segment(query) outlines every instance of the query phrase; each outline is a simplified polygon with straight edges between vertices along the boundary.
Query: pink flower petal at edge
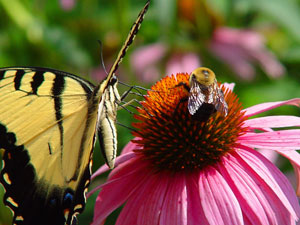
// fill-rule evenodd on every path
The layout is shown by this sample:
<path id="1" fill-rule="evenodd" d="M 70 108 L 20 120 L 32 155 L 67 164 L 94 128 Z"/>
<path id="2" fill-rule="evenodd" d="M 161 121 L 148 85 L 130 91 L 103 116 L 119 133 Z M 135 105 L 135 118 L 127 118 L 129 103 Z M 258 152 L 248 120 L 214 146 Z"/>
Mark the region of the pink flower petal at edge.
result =
<path id="1" fill-rule="evenodd" d="M 200 67 L 201 63 L 199 57 L 199 56 L 194 53 L 183 53 L 181 54 L 173 54 L 167 63 L 166 74 L 169 75 L 175 74 L 183 72 L 187 72 L 189 73 L 193 71 L 195 69 L 199 67 Z"/>
<path id="2" fill-rule="evenodd" d="M 141 73 L 147 67 L 161 60 L 161 59 L 165 54 L 167 50 L 167 48 L 165 44 L 161 43 L 157 43 L 155 44 L 151 44 L 147 46 L 142 47 L 132 53 L 130 61 L 132 62 L 132 64 L 133 68 L 139 73 Z"/>
<path id="3" fill-rule="evenodd" d="M 300 215 L 300 208 L 297 197 L 296 198 L 295 192 L 293 188 L 288 180 L 277 167 L 268 160 L 264 158 L 261 154 L 252 149 L 246 147 L 242 147 L 244 150 L 238 150 L 237 152 L 246 163 L 252 168 L 254 172 L 258 174 L 261 179 L 265 182 L 280 200 L 285 207 L 290 213 L 293 219 L 297 220 Z M 273 172 L 271 177 L 268 171 Z"/>
<path id="4" fill-rule="evenodd" d="M 144 183 L 148 176 L 147 171 L 145 168 L 147 165 L 146 163 L 142 162 L 137 158 L 136 159 L 130 160 L 126 163 L 123 164 L 114 170 L 112 171 L 115 173 L 111 173 L 109 178 L 110 184 L 103 186 L 102 190 L 99 194 L 96 200 L 94 211 L 94 218 L 93 225 L 98 225 L 113 211 L 125 202 L 131 194 L 135 192 L 137 188 Z M 119 188 L 123 187 L 121 191 Z"/>
<path id="5" fill-rule="evenodd" d="M 165 195 L 165 200 L 164 198 L 163 206 L 161 210 L 161 214 L 159 224 L 164 225 L 164 224 L 181 225 L 187 225 L 188 223 L 187 212 L 187 202 L 186 183 L 185 174 L 183 173 L 179 173 L 173 176 L 168 175 L 165 177 L 169 176 L 170 184 Z"/>
<path id="6" fill-rule="evenodd" d="M 295 171 L 296 176 L 297 180 L 297 190 L 296 192 L 299 197 L 300 195 L 300 183 L 299 185 L 300 177 L 300 154 L 296 151 L 277 151 L 277 152 L 288 159 L 292 164 Z"/>
<path id="7" fill-rule="evenodd" d="M 142 147 L 138 145 L 137 144 L 132 142 L 131 140 L 123 149 L 121 153 L 121 155 L 125 154 L 126 153 L 131 152 L 135 149 L 141 149 Z M 136 137 L 132 140 L 139 140 L 142 138 Z"/>
<path id="8" fill-rule="evenodd" d="M 136 156 L 133 152 L 129 152 L 127 153 L 122 155 L 116 158 L 115 164 L 115 168 L 116 167 L 124 162 L 128 161 L 130 159 L 135 157 Z M 91 179 L 92 180 L 96 177 L 100 175 L 105 172 L 109 171 L 110 170 L 108 166 L 105 164 L 99 168 L 96 172 L 92 174 Z"/>
<path id="9" fill-rule="evenodd" d="M 63 9 L 67 11 L 72 9 L 73 8 L 75 4 L 75 0 L 60 0 L 60 3 Z"/>
<path id="10" fill-rule="evenodd" d="M 255 73 L 254 67 L 250 63 L 245 51 L 244 51 L 238 46 L 231 44 L 218 42 L 217 40 L 213 40 L 210 44 L 209 48 L 212 53 L 217 56 L 220 60 L 225 62 L 230 65 L 233 71 L 237 74 L 243 79 L 249 81 L 254 79 Z"/>
<path id="11" fill-rule="evenodd" d="M 297 98 L 289 100 L 286 101 L 270 102 L 260 104 L 256 105 L 253 106 L 245 109 L 242 111 L 245 111 L 245 116 L 249 116 L 247 117 L 253 116 L 266 111 L 270 110 L 274 108 L 276 108 L 283 105 L 292 105 L 300 107 L 299 106 L 300 102 L 300 98 Z"/>
<path id="12" fill-rule="evenodd" d="M 220 171 L 238 200 L 243 213 L 243 216 L 252 222 L 249 224 L 273 224 L 268 220 L 274 221 L 274 215 L 267 215 L 272 213 L 271 208 L 262 191 L 259 186 L 246 171 L 242 167 L 235 159 L 233 155 L 228 154 L 226 157 L 223 157 L 223 166 L 220 166 Z"/>
<path id="13" fill-rule="evenodd" d="M 202 207 L 206 217 L 210 225 L 243 224 L 243 218 L 241 210 L 239 203 L 231 189 L 228 184 L 216 169 L 212 167 L 209 167 L 200 172 L 199 182 L 200 198 Z"/>
<path id="14" fill-rule="evenodd" d="M 222 27 L 215 30 L 210 46 L 210 50 L 214 52 L 219 58 L 231 65 L 232 69 L 244 79 L 250 80 L 254 77 L 255 73 L 253 66 L 251 64 L 252 62 L 256 62 L 260 64 L 263 70 L 269 75 L 274 78 L 276 78 L 284 74 L 285 70 L 283 66 L 276 58 L 265 46 L 265 41 L 263 37 L 258 33 L 254 31 L 248 30 L 238 29 L 234 29 L 226 27 Z"/>
<path id="15" fill-rule="evenodd" d="M 232 92 L 235 86 L 235 83 L 226 83 L 226 82 L 222 84 L 225 88 L 231 90 Z"/>
<path id="16" fill-rule="evenodd" d="M 263 117 L 251 119 L 245 121 L 244 124 L 246 127 L 248 126 L 252 128 L 274 128 L 285 127 L 300 126 L 300 117 L 292 116 L 265 116 L 267 117 Z"/>
<path id="17" fill-rule="evenodd" d="M 168 187 L 169 187 L 170 179 L 169 177 L 163 174 L 157 174 L 159 173 L 149 175 L 139 190 L 134 193 L 127 202 L 120 214 L 116 223 L 116 225 L 130 225 L 134 224 L 143 225 L 159 224 L 159 219 L 161 212 L 162 207 Z"/>
<path id="18" fill-rule="evenodd" d="M 280 150 L 293 150 L 300 149 L 300 130 L 298 129 L 294 129 L 290 130 L 285 130 L 269 132 L 261 133 L 247 133 L 239 137 L 237 142 L 250 147 L 267 149 Z"/>

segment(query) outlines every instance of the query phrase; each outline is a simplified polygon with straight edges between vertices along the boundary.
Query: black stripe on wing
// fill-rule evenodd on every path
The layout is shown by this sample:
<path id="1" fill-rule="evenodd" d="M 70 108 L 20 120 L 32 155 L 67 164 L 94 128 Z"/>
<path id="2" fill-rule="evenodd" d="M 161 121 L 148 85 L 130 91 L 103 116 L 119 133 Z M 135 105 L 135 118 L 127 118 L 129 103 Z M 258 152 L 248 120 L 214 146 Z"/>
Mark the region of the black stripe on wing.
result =
<path id="1" fill-rule="evenodd" d="M 63 149 L 64 131 L 62 123 L 62 117 L 63 119 L 62 110 L 62 101 L 61 96 L 65 88 L 65 78 L 62 76 L 55 75 L 57 76 L 55 77 L 52 89 L 52 93 L 54 100 L 54 104 L 56 120 L 59 128 L 60 134 L 61 145 L 61 149 Z M 63 153 L 64 152 L 61 152 L 61 156 Z"/>
<path id="2" fill-rule="evenodd" d="M 2 79 L 5 79 L 5 72 L 13 70 L 17 70 L 17 73 L 23 74 L 22 73 L 26 74 L 28 72 L 36 72 L 33 78 L 33 82 L 35 82 L 31 84 L 32 90 L 33 95 L 37 89 L 42 85 L 45 80 L 40 81 L 42 78 L 38 76 L 42 76 L 43 73 L 49 72 L 55 74 L 55 76 L 65 77 L 69 77 L 72 79 L 77 81 L 82 87 L 87 95 L 88 100 L 92 95 L 92 93 L 95 87 L 95 85 L 88 81 L 73 74 L 58 70 L 52 69 L 53 68 L 33 67 L 7 67 L 3 68 L 0 68 L 0 83 Z M 14 86 L 16 86 L 15 83 Z M 18 90 L 18 88 L 15 89 Z M 19 79 L 22 77 L 18 78 Z"/>
<path id="3" fill-rule="evenodd" d="M 34 95 L 38 95 L 37 94 L 38 89 L 44 81 L 44 71 L 36 71 L 36 72 L 33 77 L 33 81 L 31 83 L 32 92 Z"/>
<path id="4" fill-rule="evenodd" d="M 23 70 L 18 70 L 15 76 L 14 82 L 14 86 L 15 90 L 19 90 L 20 88 L 22 79 L 25 73 L 25 71 Z"/>

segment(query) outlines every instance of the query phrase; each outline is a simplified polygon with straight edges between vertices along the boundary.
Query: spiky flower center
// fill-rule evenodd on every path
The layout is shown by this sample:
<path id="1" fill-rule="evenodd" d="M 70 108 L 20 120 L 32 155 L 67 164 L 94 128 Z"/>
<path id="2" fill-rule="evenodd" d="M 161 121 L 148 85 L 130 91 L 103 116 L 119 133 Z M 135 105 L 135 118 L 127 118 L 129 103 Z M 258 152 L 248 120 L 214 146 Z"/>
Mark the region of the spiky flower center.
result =
<path id="1" fill-rule="evenodd" d="M 134 141 L 143 147 L 134 151 L 145 160 L 148 160 L 155 170 L 165 170 L 176 171 L 201 169 L 207 166 L 218 162 L 223 155 L 234 149 L 238 137 L 245 132 L 242 126 L 243 122 L 246 118 L 241 111 L 241 106 L 236 95 L 231 91 L 222 87 L 228 107 L 228 114 L 225 118 L 220 112 L 214 114 L 206 121 L 199 121 L 190 115 L 187 105 L 187 101 L 189 94 L 188 90 L 182 86 L 175 86 L 182 82 L 188 85 L 189 74 L 177 74 L 177 76 L 170 76 L 164 78 L 153 86 L 142 103 L 143 108 L 138 109 L 139 114 L 134 117 L 140 122 L 132 124 L 139 130 L 133 134 L 141 139 Z"/>

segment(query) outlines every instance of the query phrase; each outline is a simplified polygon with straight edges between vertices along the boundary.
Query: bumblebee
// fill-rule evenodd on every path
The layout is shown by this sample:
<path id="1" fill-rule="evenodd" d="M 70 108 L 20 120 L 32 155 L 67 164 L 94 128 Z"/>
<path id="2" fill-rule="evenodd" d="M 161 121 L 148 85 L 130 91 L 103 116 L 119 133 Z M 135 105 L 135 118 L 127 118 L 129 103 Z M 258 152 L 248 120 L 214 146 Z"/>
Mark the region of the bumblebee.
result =
<path id="1" fill-rule="evenodd" d="M 228 113 L 228 106 L 224 98 L 224 93 L 218 85 L 215 74 L 212 70 L 204 67 L 201 67 L 194 70 L 191 74 L 189 78 L 189 87 L 185 82 L 181 82 L 174 87 L 183 86 L 189 93 L 189 97 L 180 101 L 188 101 L 188 112 L 192 115 L 194 119 L 202 121 L 207 121 L 209 117 L 217 111 L 221 112 L 226 117 Z M 178 104 L 175 110 L 177 110 Z"/>
<path id="2" fill-rule="evenodd" d="M 218 85 L 215 74 L 212 70 L 204 67 L 201 67 L 194 70 L 191 74 L 189 78 L 189 86 L 188 109 L 190 114 L 195 118 L 201 120 L 207 120 L 211 115 L 217 111 L 221 112 L 226 117 L 228 113 L 228 106 L 224 98 L 224 93 Z"/>

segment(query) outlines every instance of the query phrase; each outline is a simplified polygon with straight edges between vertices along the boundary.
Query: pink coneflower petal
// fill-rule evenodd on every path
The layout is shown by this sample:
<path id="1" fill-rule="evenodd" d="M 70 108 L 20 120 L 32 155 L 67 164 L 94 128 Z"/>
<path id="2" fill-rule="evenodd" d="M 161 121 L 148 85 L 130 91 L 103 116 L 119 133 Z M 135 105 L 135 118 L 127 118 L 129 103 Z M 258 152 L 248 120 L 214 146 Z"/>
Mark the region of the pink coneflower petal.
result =
<path id="1" fill-rule="evenodd" d="M 201 206 L 201 205 L 199 189 L 199 174 L 197 173 L 191 173 L 189 177 L 188 182 L 186 182 L 187 188 L 187 200 L 188 204 L 187 206 L 187 210 L 189 221 L 189 225 L 196 225 L 200 224 L 205 225 L 209 225 L 203 210 L 203 207 L 198 207 Z"/>
<path id="2" fill-rule="evenodd" d="M 221 60 L 228 64 L 229 64 L 233 71 L 237 74 L 242 78 L 246 80 L 251 80 L 254 78 L 255 72 L 254 68 L 248 60 L 246 55 L 244 51 L 243 51 L 238 47 L 231 44 L 223 43 L 218 43 L 218 40 L 215 41 L 213 40 L 210 45 L 210 50 Z"/>
<path id="3" fill-rule="evenodd" d="M 200 173 L 199 186 L 200 191 L 199 195 L 202 207 L 207 220 L 210 225 L 229 224 L 243 224 L 243 219 L 242 212 L 236 197 L 229 186 L 227 181 L 223 177 L 215 168 L 209 167 Z"/>
<path id="4" fill-rule="evenodd" d="M 275 78 L 281 77 L 286 71 L 283 65 L 276 59 L 275 55 L 270 52 L 266 51 L 268 50 L 264 48 L 259 52 L 255 52 L 255 53 L 253 56 L 259 63 L 264 71 L 272 77 Z"/>
<path id="5" fill-rule="evenodd" d="M 296 151 L 278 151 L 281 155 L 285 157 L 290 161 L 293 166 L 295 173 L 297 181 L 297 185 L 296 186 L 297 190 L 296 192 L 299 197 L 300 195 L 300 183 L 299 185 L 300 177 L 300 154 Z"/>
<path id="6" fill-rule="evenodd" d="M 300 118 L 295 116 L 267 116 L 265 117 L 257 118 L 246 120 L 244 123 L 245 126 L 248 126 L 255 129 L 264 128 L 274 128 L 285 127 L 300 126 Z"/>
<path id="7" fill-rule="evenodd" d="M 279 150 L 293 150 L 300 149 L 300 130 L 295 129 L 292 130 L 285 130 L 269 132 L 261 133 L 247 133 L 239 137 L 239 138 L 238 142 L 251 147 L 258 148 L 268 149 Z"/>
<path id="8" fill-rule="evenodd" d="M 245 111 L 245 116 L 249 116 L 247 117 L 253 116 L 266 111 L 276 108 L 280 106 L 286 105 L 290 105 L 299 106 L 300 104 L 300 98 L 297 98 L 289 100 L 286 101 L 270 102 L 259 104 L 245 109 L 242 111 Z"/>
<path id="9" fill-rule="evenodd" d="M 113 170 L 109 177 L 111 182 L 104 186 L 96 200 L 95 209 L 94 219 L 93 224 L 96 225 L 100 224 L 111 212 L 122 204 L 131 194 L 135 192 L 135 190 L 147 180 L 147 175 L 142 168 L 146 166 L 138 160 L 133 159 L 137 163 L 135 163 L 130 160 Z M 122 186 L 122 192 L 119 188 L 119 186 Z M 137 176 L 141 179 L 136 179 Z"/>
<path id="10" fill-rule="evenodd" d="M 246 170 L 259 175 L 259 179 L 265 183 L 266 183 L 272 193 L 273 191 L 274 198 L 278 198 L 284 206 L 289 212 L 296 221 L 299 217 L 300 213 L 300 209 L 298 201 L 294 191 L 289 181 L 281 172 L 276 166 L 266 159 L 260 154 L 252 149 L 248 148 L 243 148 L 247 151 L 236 151 L 241 156 L 240 161 L 242 160 L 251 167 Z M 270 170 L 273 173 L 269 173 Z"/>
<path id="11" fill-rule="evenodd" d="M 227 156 L 229 157 L 224 157 L 223 162 L 226 169 L 222 174 L 230 185 L 232 190 L 235 194 L 238 199 L 242 209 L 244 217 L 248 217 L 252 224 L 269 224 L 269 217 L 272 218 L 272 215 L 267 214 L 272 211 L 268 203 L 266 198 L 263 193 L 263 190 L 261 190 L 260 183 L 254 180 L 252 176 L 242 168 L 242 166 L 237 158 L 232 156 Z"/>
<path id="12" fill-rule="evenodd" d="M 133 69 L 135 70 L 141 80 L 145 82 L 153 82 L 158 79 L 160 75 L 159 71 L 155 65 L 155 63 L 159 62 L 166 53 L 167 49 L 166 45 L 162 43 L 157 43 L 155 44 L 151 44 L 147 46 L 142 47 L 137 50 L 132 54 L 131 59 Z"/>
<path id="13" fill-rule="evenodd" d="M 129 153 L 125 153 L 121 155 L 121 156 L 116 159 L 115 163 L 115 167 L 116 167 L 120 164 L 124 162 L 129 160 L 130 159 L 135 157 L 135 154 L 132 152 L 127 152 Z M 110 170 L 108 166 L 105 164 L 102 166 L 95 172 L 93 174 L 91 177 L 92 180 L 96 177 L 103 173 L 108 171 Z"/>
<path id="14" fill-rule="evenodd" d="M 187 204 L 186 197 L 187 199 L 185 174 L 183 173 L 181 174 L 177 174 L 176 176 L 172 177 L 168 185 L 168 188 L 164 198 L 163 206 L 161 210 L 161 214 L 159 222 L 159 224 L 185 225 L 187 225 L 188 224 L 186 207 L 187 209 Z M 166 177 L 166 178 L 171 176 L 169 175 L 168 175 Z"/>
<path id="15" fill-rule="evenodd" d="M 199 67 L 201 63 L 199 57 L 199 56 L 194 53 L 183 53 L 179 54 L 176 54 L 172 55 L 170 59 L 168 60 L 167 65 L 166 74 L 170 74 L 169 75 L 178 73 L 179 72 L 191 71 L 195 68 Z"/>
<path id="16" fill-rule="evenodd" d="M 167 50 L 167 48 L 165 44 L 161 43 L 157 43 L 155 44 L 151 44 L 140 48 L 133 52 L 131 56 L 131 60 L 133 68 L 139 72 L 141 72 L 147 67 L 159 61 L 165 54 Z"/>
<path id="17" fill-rule="evenodd" d="M 222 174 L 233 181 L 234 185 L 232 189 L 238 198 L 242 208 L 244 217 L 250 221 L 250 224 L 290 224 L 291 219 L 289 210 L 287 210 L 283 204 L 284 200 L 286 200 L 286 196 L 282 199 L 278 198 L 277 193 L 272 188 L 276 188 L 276 184 L 271 183 L 271 187 L 266 184 L 271 181 L 268 171 L 263 178 L 267 179 L 266 183 L 249 165 L 251 165 L 251 160 L 260 161 L 257 165 L 257 169 L 261 170 L 262 168 L 259 164 L 261 159 L 256 157 L 250 153 L 248 153 L 250 160 L 250 164 L 241 157 L 235 154 L 231 155 L 234 157 L 223 158 L 226 165 L 227 173 Z M 291 209 L 294 214 L 293 208 Z M 297 219 L 297 215 L 294 219 Z"/>
<path id="18" fill-rule="evenodd" d="M 233 91 L 234 87 L 235 87 L 235 83 L 226 83 L 226 82 L 222 84 L 223 86 L 231 91 Z"/>
<path id="19" fill-rule="evenodd" d="M 132 198 L 128 200 L 119 217 L 118 218 L 116 225 L 128 225 L 137 224 L 141 225 L 154 224 L 159 224 L 160 215 L 162 206 L 165 200 L 163 196 L 165 196 L 169 185 L 169 181 L 168 177 L 161 174 L 152 174 L 145 179 L 139 191 L 133 194 Z M 135 212 L 132 214 L 133 210 Z"/>
<path id="20" fill-rule="evenodd" d="M 65 10 L 68 11 L 72 9 L 73 9 L 73 8 L 75 4 L 75 0 L 60 0 L 61 7 Z"/>
<path id="21" fill-rule="evenodd" d="M 220 27 L 214 31 L 213 38 L 209 46 L 211 51 L 218 57 L 225 62 L 231 66 L 232 70 L 236 72 L 239 76 L 247 80 L 253 79 L 255 74 L 255 70 L 252 64 L 255 62 L 259 63 L 264 71 L 273 78 L 277 78 L 285 73 L 285 69 L 283 66 L 276 58 L 265 46 L 265 41 L 262 35 L 254 31 L 249 30 L 235 29 L 227 27 Z"/>
<path id="22" fill-rule="evenodd" d="M 132 152 L 132 149 L 137 149 L 141 148 L 140 146 L 135 143 L 131 141 L 123 148 L 122 153 L 122 155 L 127 153 Z M 136 137 L 132 140 L 138 140 L 140 139 Z"/>

